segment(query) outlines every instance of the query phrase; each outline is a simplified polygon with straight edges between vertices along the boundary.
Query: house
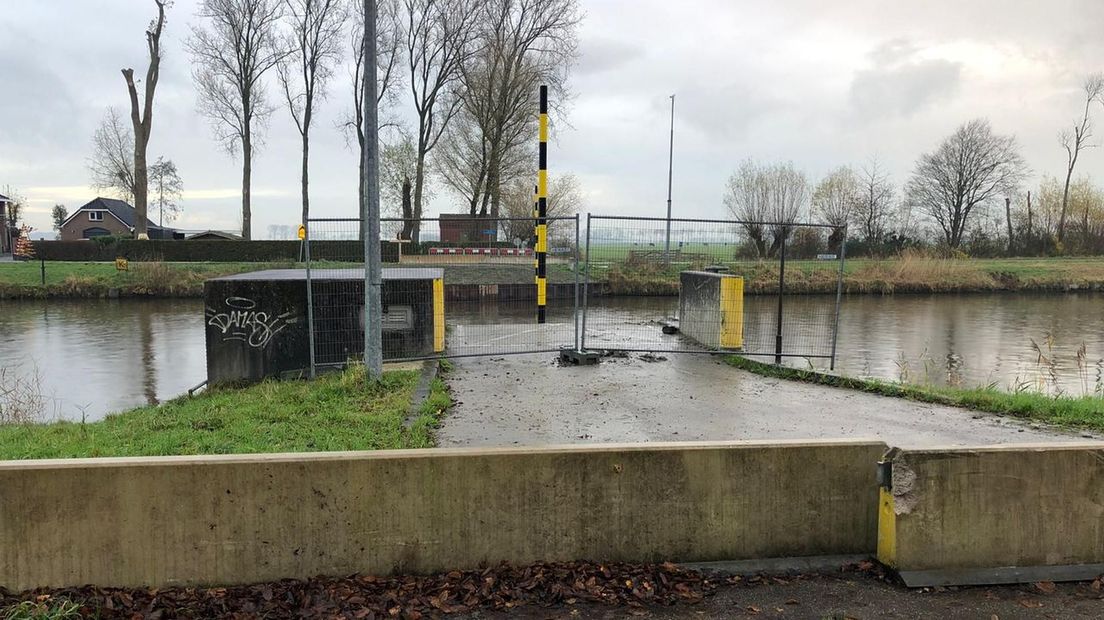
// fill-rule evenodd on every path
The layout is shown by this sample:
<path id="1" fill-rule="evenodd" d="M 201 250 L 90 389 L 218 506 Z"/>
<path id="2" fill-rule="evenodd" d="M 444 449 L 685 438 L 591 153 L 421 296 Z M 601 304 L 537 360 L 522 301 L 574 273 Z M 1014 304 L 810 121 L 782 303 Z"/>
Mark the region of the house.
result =
<path id="1" fill-rule="evenodd" d="M 497 221 L 486 217 L 474 216 L 467 214 L 443 214 L 439 215 L 440 239 L 442 243 L 481 243 L 492 242 L 497 239 Z"/>
<path id="2" fill-rule="evenodd" d="M 6 196 L 0 194 L 0 255 L 12 253 L 12 235 L 7 220 L 7 213 L 9 204 L 13 201 Z"/>
<path id="3" fill-rule="evenodd" d="M 135 208 L 124 201 L 110 198 L 97 197 L 74 212 L 64 221 L 59 231 L 59 240 L 68 241 L 90 239 L 95 237 L 113 235 L 127 235 L 133 233 L 137 217 Z M 184 235 L 174 229 L 155 225 L 151 223 L 148 226 L 149 239 L 183 239 Z"/>

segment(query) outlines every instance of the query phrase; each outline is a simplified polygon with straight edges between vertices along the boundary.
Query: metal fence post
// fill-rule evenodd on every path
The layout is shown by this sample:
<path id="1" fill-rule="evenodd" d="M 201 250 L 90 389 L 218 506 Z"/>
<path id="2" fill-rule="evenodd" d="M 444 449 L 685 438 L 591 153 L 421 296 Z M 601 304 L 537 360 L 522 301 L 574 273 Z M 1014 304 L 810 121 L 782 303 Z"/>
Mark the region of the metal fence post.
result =
<path id="1" fill-rule="evenodd" d="M 313 295 L 311 275 L 311 265 L 309 219 L 304 229 L 303 247 L 305 256 L 305 268 L 307 295 L 307 303 L 308 315 L 307 319 L 308 325 L 309 367 L 309 376 L 313 379 L 316 375 L 315 344 L 315 338 L 313 304 Z"/>
<path id="2" fill-rule="evenodd" d="M 590 273 L 591 254 L 590 250 L 591 236 L 591 215 L 588 211 L 587 218 L 587 224 L 585 254 L 585 267 L 583 291 L 583 298 L 579 352 L 586 352 L 585 342 L 587 317 L 589 306 L 589 293 Z"/>
<path id="3" fill-rule="evenodd" d="M 778 295 L 776 325 L 775 354 L 775 365 L 781 365 L 783 352 L 783 304 L 785 280 L 786 239 L 789 231 L 787 226 L 783 225 L 781 228 L 781 240 L 779 253 L 780 259 L 779 265 L 780 269 L 779 276 Z"/>
<path id="4" fill-rule="evenodd" d="M 577 212 L 574 217 L 575 233 L 575 239 L 574 264 L 573 268 L 574 276 L 574 309 L 573 314 L 574 336 L 573 345 L 576 351 L 580 350 L 580 332 L 579 299 L 580 235 L 579 228 L 580 220 L 579 215 Z"/>
<path id="5" fill-rule="evenodd" d="M 832 339 L 830 365 L 830 370 L 834 372 L 836 359 L 838 333 L 842 294 L 845 262 L 847 234 L 847 225 L 842 226 L 842 237 L 840 242 L 839 255 L 839 269 L 838 274 L 833 332 Z"/>

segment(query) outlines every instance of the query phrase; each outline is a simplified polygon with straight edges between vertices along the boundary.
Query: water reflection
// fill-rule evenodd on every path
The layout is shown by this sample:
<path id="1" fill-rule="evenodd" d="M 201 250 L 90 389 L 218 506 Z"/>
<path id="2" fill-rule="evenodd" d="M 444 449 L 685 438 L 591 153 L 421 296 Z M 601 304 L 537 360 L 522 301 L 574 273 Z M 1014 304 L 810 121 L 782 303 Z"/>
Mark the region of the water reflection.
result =
<path id="1" fill-rule="evenodd" d="M 1104 393 L 1104 296 L 1088 294 L 1042 295 L 858 296 L 845 299 L 841 318 L 837 369 L 849 375 L 927 383 L 973 386 L 991 384 L 1006 390 L 1027 389 L 1070 394 Z M 49 415 L 71 419 L 98 419 L 106 413 L 176 397 L 206 378 L 202 300 L 0 301 L 0 366 L 39 369 L 52 404 Z M 657 342 L 658 321 L 677 312 L 677 298 L 595 298 L 595 312 L 587 327 L 589 343 L 599 347 L 604 338 Z M 799 346 L 826 347 L 830 333 L 830 304 L 815 298 L 794 298 L 783 317 L 786 350 Z M 518 304 L 455 305 L 448 309 L 450 321 L 471 325 L 527 323 L 533 319 L 532 309 Z M 749 297 L 746 309 L 747 343 L 762 347 L 773 346 L 775 297 Z M 573 332 L 570 303 L 554 303 L 549 308 L 549 320 L 556 323 L 557 334 L 570 343 Z M 789 364 L 825 366 L 827 361 L 791 359 Z"/>

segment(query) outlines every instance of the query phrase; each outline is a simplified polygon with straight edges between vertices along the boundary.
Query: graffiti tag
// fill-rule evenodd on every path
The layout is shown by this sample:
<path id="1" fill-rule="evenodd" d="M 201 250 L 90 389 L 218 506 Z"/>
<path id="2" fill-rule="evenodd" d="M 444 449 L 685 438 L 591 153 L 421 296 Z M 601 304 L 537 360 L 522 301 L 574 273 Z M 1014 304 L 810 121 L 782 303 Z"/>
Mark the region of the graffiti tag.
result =
<path id="1" fill-rule="evenodd" d="M 295 321 L 290 311 L 272 316 L 267 312 L 255 309 L 257 305 L 254 300 L 242 297 L 229 297 L 225 299 L 226 310 L 220 312 L 210 308 L 205 309 L 208 319 L 207 324 L 220 330 L 224 341 L 241 341 L 254 348 L 263 348 L 269 344 L 274 336 Z"/>

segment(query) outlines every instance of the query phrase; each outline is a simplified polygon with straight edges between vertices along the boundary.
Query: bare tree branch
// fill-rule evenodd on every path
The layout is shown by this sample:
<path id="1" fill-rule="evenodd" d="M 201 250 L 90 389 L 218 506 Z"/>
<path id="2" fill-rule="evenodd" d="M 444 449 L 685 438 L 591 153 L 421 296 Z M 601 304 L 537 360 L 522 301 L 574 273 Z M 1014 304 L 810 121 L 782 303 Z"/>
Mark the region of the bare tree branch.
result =
<path id="1" fill-rule="evenodd" d="M 277 31 L 282 15 L 281 0 L 202 0 L 197 16 L 203 21 L 194 27 L 185 45 L 193 57 L 193 79 L 197 87 L 199 111 L 210 119 L 217 140 L 232 154 L 241 151 L 243 158 L 242 189 L 242 237 L 247 240 L 251 238 L 251 184 L 252 158 L 261 141 L 260 132 L 273 109 L 267 100 L 263 84 L 264 75 L 281 61 L 288 53 L 280 44 Z"/>
<path id="2" fill-rule="evenodd" d="M 157 17 L 151 22 L 146 32 L 147 49 L 149 57 L 145 83 L 143 106 L 139 104 L 133 69 L 129 68 L 121 69 L 128 89 L 134 138 L 132 155 L 133 159 L 134 183 L 133 201 L 136 212 L 135 233 L 138 239 L 146 238 L 148 231 L 147 204 L 147 150 L 151 135 L 154 97 L 159 78 L 161 55 L 160 41 L 165 22 L 165 12 L 170 0 L 154 0 L 158 13 Z"/>
<path id="3" fill-rule="evenodd" d="M 1019 152 L 1015 137 L 995 135 L 987 120 L 976 119 L 960 127 L 934 151 L 920 156 L 908 185 L 909 199 L 934 221 L 942 231 L 948 248 L 957 249 L 961 245 L 966 228 L 975 212 L 982 209 L 993 199 L 1014 192 L 1027 173 L 1027 166 Z"/>
<path id="4" fill-rule="evenodd" d="M 314 113 L 315 101 L 325 99 L 327 83 L 332 76 L 334 67 L 340 62 L 342 50 L 342 37 L 347 16 L 345 0 L 284 0 L 290 29 L 283 46 L 290 51 L 277 66 L 279 79 L 288 106 L 302 141 L 301 183 L 302 223 L 305 227 L 309 216 L 309 136 Z"/>

